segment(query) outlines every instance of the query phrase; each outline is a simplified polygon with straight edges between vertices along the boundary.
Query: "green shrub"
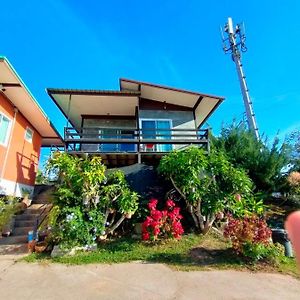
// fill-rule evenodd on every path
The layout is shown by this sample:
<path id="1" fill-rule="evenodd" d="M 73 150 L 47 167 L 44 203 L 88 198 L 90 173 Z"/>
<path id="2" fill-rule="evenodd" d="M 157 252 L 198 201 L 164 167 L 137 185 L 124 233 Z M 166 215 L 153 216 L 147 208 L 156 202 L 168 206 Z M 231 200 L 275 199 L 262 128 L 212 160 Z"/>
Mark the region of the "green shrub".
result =
<path id="1" fill-rule="evenodd" d="M 4 196 L 0 197 L 0 235 L 5 225 L 9 223 L 10 220 L 16 212 L 17 210 L 17 202 L 18 202 L 16 198 L 8 196 Z"/>
<path id="2" fill-rule="evenodd" d="M 138 195 L 129 189 L 124 175 L 120 170 L 105 175 L 106 168 L 102 163 L 100 157 L 90 157 L 80 158 L 63 153 L 55 153 L 49 161 L 47 167 L 47 171 L 56 175 L 57 181 L 53 208 L 48 219 L 49 224 L 52 228 L 52 236 L 54 241 L 68 247 L 79 245 L 91 245 L 98 239 L 104 239 L 108 235 L 113 233 L 125 219 L 130 217 L 137 210 L 138 204 Z"/>
<path id="3" fill-rule="evenodd" d="M 170 179 L 174 187 L 179 193 L 186 203 L 187 209 L 193 219 L 196 229 L 204 234 L 208 232 L 216 218 L 216 215 L 221 212 L 230 210 L 232 205 L 236 205 L 235 195 L 239 194 L 242 197 L 250 198 L 252 191 L 252 182 L 244 171 L 236 168 L 227 160 L 226 156 L 223 152 L 213 151 L 208 155 L 201 149 L 197 147 L 190 147 L 182 151 L 174 151 L 162 158 L 158 170 Z"/>
<path id="4" fill-rule="evenodd" d="M 271 146 L 266 138 L 264 139 L 257 140 L 251 131 L 248 130 L 244 124 L 237 125 L 233 124 L 226 127 L 223 127 L 219 137 L 212 137 L 212 148 L 225 152 L 229 160 L 235 167 L 245 169 L 252 181 L 254 182 L 256 191 L 262 191 L 271 192 L 278 189 L 281 184 L 282 172 L 283 168 L 289 164 L 290 160 L 290 148 L 285 142 L 280 146 L 279 141 L 276 137 Z"/>

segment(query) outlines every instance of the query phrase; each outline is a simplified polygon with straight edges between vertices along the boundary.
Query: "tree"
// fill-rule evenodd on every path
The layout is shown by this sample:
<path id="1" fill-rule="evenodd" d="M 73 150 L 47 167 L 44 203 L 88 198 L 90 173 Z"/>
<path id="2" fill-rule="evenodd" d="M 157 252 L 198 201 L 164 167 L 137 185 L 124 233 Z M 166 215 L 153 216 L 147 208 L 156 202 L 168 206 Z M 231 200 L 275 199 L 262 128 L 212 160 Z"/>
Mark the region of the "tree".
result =
<path id="1" fill-rule="evenodd" d="M 287 141 L 291 149 L 291 159 L 290 164 L 291 162 L 291 167 L 292 171 L 296 171 L 300 172 L 300 129 L 294 131 L 288 136 Z"/>
<path id="2" fill-rule="evenodd" d="M 49 178 L 48 180 L 47 176 L 45 176 L 42 170 L 38 169 L 36 176 L 35 183 L 36 184 L 48 184 L 49 182 Z"/>
<path id="3" fill-rule="evenodd" d="M 263 139 L 257 140 L 253 134 L 242 124 L 237 126 L 233 124 L 222 129 L 219 137 L 212 137 L 212 148 L 225 152 L 230 162 L 237 168 L 243 168 L 254 182 L 256 191 L 273 192 L 277 187 L 281 179 L 283 168 L 287 166 L 289 162 L 289 148 L 286 143 L 280 144 L 278 138 L 275 138 L 270 148 L 267 139 Z"/>
<path id="4" fill-rule="evenodd" d="M 97 238 L 104 239 L 107 235 L 111 234 L 118 228 L 125 218 L 129 218 L 136 212 L 138 205 L 138 195 L 129 189 L 124 174 L 120 171 L 116 171 L 106 175 L 106 168 L 102 163 L 100 157 L 87 157 L 81 158 L 64 153 L 55 152 L 49 160 L 47 166 L 47 171 L 52 174 L 56 174 L 57 181 L 54 202 L 55 207 L 54 212 L 55 217 L 52 221 L 58 239 L 64 243 L 72 246 L 76 244 L 90 244 Z"/>
<path id="5" fill-rule="evenodd" d="M 252 185 L 251 181 L 244 171 L 236 168 L 230 163 L 222 152 L 212 151 L 208 156 L 202 149 L 195 147 L 190 147 L 182 151 L 174 151 L 162 158 L 159 167 L 159 171 L 171 180 L 174 187 L 180 194 L 184 200 L 188 211 L 192 216 L 196 229 L 200 232 L 204 234 L 208 232 L 216 218 L 216 214 L 230 208 L 236 201 L 236 195 L 243 197 L 248 197 L 251 193 Z"/>

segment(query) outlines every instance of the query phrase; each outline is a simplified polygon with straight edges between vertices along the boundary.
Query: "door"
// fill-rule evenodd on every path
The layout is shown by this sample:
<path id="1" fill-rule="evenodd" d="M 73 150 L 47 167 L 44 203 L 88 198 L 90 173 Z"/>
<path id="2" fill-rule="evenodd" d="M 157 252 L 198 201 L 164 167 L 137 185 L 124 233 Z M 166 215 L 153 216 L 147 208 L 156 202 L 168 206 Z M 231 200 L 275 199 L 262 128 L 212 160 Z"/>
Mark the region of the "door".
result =
<path id="1" fill-rule="evenodd" d="M 171 130 L 171 124 L 170 120 L 157 120 L 156 122 L 157 134 L 161 136 L 156 137 L 158 138 L 156 139 L 171 139 L 171 133 L 170 128 Z M 170 144 L 158 144 L 157 147 L 157 151 L 160 152 L 168 152 L 172 150 L 172 145 Z"/>
<path id="2" fill-rule="evenodd" d="M 171 120 L 142 120 L 141 123 L 142 135 L 142 139 L 146 140 L 149 139 L 171 139 Z M 166 152 L 168 152 L 172 150 L 172 145 L 170 144 L 144 144 L 145 151 Z"/>

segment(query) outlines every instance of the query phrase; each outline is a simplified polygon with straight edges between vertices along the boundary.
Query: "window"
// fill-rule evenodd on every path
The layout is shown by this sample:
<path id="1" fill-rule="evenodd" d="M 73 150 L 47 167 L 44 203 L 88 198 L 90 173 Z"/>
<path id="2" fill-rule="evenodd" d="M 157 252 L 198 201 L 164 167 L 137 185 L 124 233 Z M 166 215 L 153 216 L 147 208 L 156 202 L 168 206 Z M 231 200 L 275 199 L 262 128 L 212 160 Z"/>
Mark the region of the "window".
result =
<path id="1" fill-rule="evenodd" d="M 25 140 L 31 143 L 32 143 L 33 134 L 33 130 L 28 127 L 27 126 L 25 133 Z"/>
<path id="2" fill-rule="evenodd" d="M 8 142 L 10 129 L 11 125 L 11 120 L 1 113 L 0 114 L 0 144 L 6 146 Z"/>
<path id="3" fill-rule="evenodd" d="M 141 126 L 143 139 L 171 139 L 171 132 L 172 124 L 171 120 L 159 119 L 152 119 L 154 120 L 146 119 L 142 119 L 140 124 Z M 172 144 L 145 144 L 146 151 L 150 150 L 151 151 L 164 152 L 168 152 L 172 150 Z"/>

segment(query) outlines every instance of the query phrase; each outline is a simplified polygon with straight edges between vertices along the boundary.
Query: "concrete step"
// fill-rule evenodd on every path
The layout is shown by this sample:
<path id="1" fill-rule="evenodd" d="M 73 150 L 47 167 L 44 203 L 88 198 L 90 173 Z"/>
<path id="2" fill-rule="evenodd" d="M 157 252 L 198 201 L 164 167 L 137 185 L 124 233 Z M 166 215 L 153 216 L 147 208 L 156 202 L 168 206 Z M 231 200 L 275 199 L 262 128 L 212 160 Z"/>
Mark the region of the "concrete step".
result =
<path id="1" fill-rule="evenodd" d="M 15 223 L 15 228 L 22 227 L 34 227 L 36 223 L 36 220 L 16 220 Z"/>
<path id="2" fill-rule="evenodd" d="M 16 236 L 12 235 L 14 236 L 4 237 L 1 239 L 0 240 L 0 245 L 4 245 L 19 244 L 27 243 L 28 239 L 28 236 L 26 235 L 20 235 Z"/>
<path id="3" fill-rule="evenodd" d="M 45 204 L 34 204 L 36 203 L 32 204 L 25 210 L 36 210 L 43 209 L 45 206 Z"/>
<path id="4" fill-rule="evenodd" d="M 13 236 L 19 236 L 26 235 L 27 236 L 29 231 L 34 230 L 34 226 L 30 226 L 26 227 L 15 227 L 13 231 Z"/>
<path id="5" fill-rule="evenodd" d="M 52 202 L 47 198 L 43 199 L 36 199 L 31 202 L 34 204 L 49 204 Z"/>
<path id="6" fill-rule="evenodd" d="M 23 213 L 22 215 L 38 215 L 40 214 L 42 210 L 38 209 L 26 209 Z"/>
<path id="7" fill-rule="evenodd" d="M 36 220 L 38 218 L 39 214 L 26 214 L 22 213 L 24 214 L 18 215 L 16 217 L 16 221 L 23 221 Z"/>
<path id="8" fill-rule="evenodd" d="M 19 244 L 5 244 L 1 245 L 0 243 L 0 255 L 26 255 L 24 254 L 28 253 L 28 247 L 27 243 L 23 243 Z"/>

